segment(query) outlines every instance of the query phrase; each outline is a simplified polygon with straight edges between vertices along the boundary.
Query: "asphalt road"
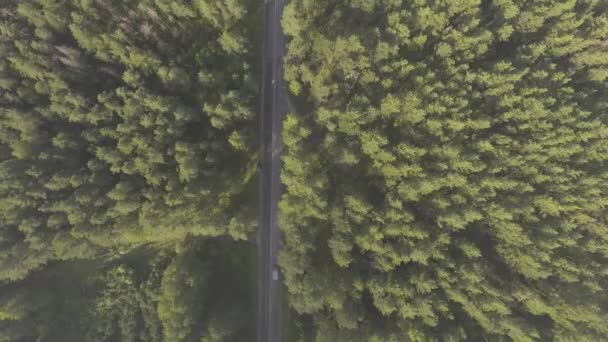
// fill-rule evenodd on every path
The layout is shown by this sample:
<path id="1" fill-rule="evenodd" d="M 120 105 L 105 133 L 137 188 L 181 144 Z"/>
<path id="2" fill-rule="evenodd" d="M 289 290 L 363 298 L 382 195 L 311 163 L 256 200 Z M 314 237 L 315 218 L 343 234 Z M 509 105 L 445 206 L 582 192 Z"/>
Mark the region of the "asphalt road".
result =
<path id="1" fill-rule="evenodd" d="M 280 20 L 286 0 L 265 0 L 264 22 L 263 73 L 261 128 L 260 207 L 261 211 L 258 241 L 258 263 L 259 267 L 258 278 L 258 342 L 277 342 L 281 341 L 282 324 L 281 319 L 282 298 L 281 293 L 282 275 L 278 272 L 278 279 L 273 280 L 273 271 L 278 270 L 277 256 L 280 243 L 280 233 L 277 222 L 278 203 L 281 191 L 280 177 L 281 161 L 280 157 L 282 121 L 287 111 L 288 104 L 286 88 L 283 79 L 283 59 L 285 47 L 285 43 Z"/>

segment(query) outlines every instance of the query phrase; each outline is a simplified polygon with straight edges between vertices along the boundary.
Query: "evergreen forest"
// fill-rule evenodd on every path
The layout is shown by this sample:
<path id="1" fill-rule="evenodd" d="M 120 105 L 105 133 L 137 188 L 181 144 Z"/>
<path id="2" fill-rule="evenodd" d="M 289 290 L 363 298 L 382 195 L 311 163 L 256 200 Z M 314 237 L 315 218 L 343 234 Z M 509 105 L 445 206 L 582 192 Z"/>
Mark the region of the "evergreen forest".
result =
<path id="1" fill-rule="evenodd" d="M 545 342 L 608 342 L 608 2 L 604 0 L 288 0 L 281 20 L 285 38 L 284 75 L 291 107 L 282 123 L 280 226 L 282 237 L 279 261 L 284 303 L 284 342 Z M 264 0 L 1 0 L 0 5 L 0 342 L 254 342 L 256 334 L 256 246 L 260 217 L 260 119 L 263 73 Z"/>
<path id="2" fill-rule="evenodd" d="M 0 5 L 0 342 L 85 342 L 90 341 L 191 342 L 245 341 L 255 334 L 255 263 L 255 247 L 251 240 L 257 228 L 256 182 L 258 77 L 257 46 L 261 5 L 254 2 L 229 0 L 174 1 L 170 0 L 4 0 Z"/>
<path id="3" fill-rule="evenodd" d="M 284 120 L 282 180 L 286 189 L 281 202 L 281 224 L 284 240 L 281 261 L 291 306 L 299 315 L 299 328 L 305 341 L 591 341 L 608 341 L 608 17 L 606 0 L 291 0 L 283 15 L 283 28 L 289 40 L 284 73 L 298 110 Z"/>

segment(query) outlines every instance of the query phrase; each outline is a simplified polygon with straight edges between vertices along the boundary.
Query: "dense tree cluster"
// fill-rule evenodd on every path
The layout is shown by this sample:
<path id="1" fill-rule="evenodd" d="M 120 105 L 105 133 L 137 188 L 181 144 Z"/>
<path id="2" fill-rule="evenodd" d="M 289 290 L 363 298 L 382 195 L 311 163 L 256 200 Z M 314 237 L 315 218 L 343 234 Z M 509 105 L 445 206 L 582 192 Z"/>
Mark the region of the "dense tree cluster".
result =
<path id="1" fill-rule="evenodd" d="M 319 341 L 597 341 L 608 340 L 608 227 L 605 214 L 608 203 L 608 57 L 608 5 L 600 0 L 486 0 L 352 0 L 292 0 L 286 10 L 282 23 L 289 40 L 285 73 L 301 113 L 289 115 L 284 124 L 284 168 L 281 176 L 287 190 L 280 205 L 284 244 L 281 261 L 292 307 L 315 329 L 310 338 Z"/>
<path id="2" fill-rule="evenodd" d="M 24 281 L 4 287 L 0 295 L 0 341 L 13 342 L 19 341 L 108 342 L 122 341 L 139 342 L 196 342 L 243 341 L 254 334 L 251 292 L 248 288 L 255 270 L 246 262 L 253 250 L 244 248 L 233 242 L 204 241 L 200 239 L 178 244 L 175 251 L 141 248 L 126 257 L 110 261 L 86 261 L 66 262 L 45 268 L 29 277 Z M 233 274 L 238 274 L 242 281 L 236 283 Z"/>
<path id="3" fill-rule="evenodd" d="M 255 119 L 258 97 L 257 40 L 261 3 L 237 0 L 2 0 L 0 10 L 0 341 L 230 341 L 242 335 L 243 327 L 252 322 L 240 296 L 220 296 L 227 287 L 220 287 L 212 280 L 214 258 L 231 258 L 206 251 L 215 248 L 213 244 L 171 252 L 178 243 L 214 237 L 248 240 L 256 228 L 255 166 L 258 158 Z M 151 252 L 133 264 L 133 251 L 144 245 L 165 256 L 150 263 Z M 215 303 L 220 299 L 235 305 L 224 308 Z M 234 254 L 248 245 L 229 245 Z M 205 301 L 214 288 L 218 299 Z M 240 263 L 229 264 L 237 273 Z"/>
<path id="4" fill-rule="evenodd" d="M 165 0 L 135 1 L 75 1 L 33 0 L 3 4 L 0 31 L 0 214 L 2 218 L 0 265 L 0 279 L 18 279 L 50 260 L 86 257 L 98 247 L 176 240 L 189 234 L 210 236 L 228 235 L 243 240 L 255 227 L 254 209 L 242 203 L 255 173 L 256 150 L 254 124 L 257 87 L 250 61 L 254 53 L 248 31 L 248 9 L 240 2 L 202 0 L 191 2 Z"/>
<path id="5" fill-rule="evenodd" d="M 284 73 L 298 111 L 283 121 L 283 194 L 280 223 L 284 236 L 280 262 L 301 341 L 608 341 L 608 118 L 608 4 L 600 0 L 290 0 L 282 21 L 289 41 Z M 251 340 L 254 284 L 251 249 L 244 243 L 256 229 L 255 172 L 258 156 L 256 109 L 258 103 L 261 1 L 239 0 L 4 0 L 0 5 L 0 341 L 133 341 L 210 342 Z"/>

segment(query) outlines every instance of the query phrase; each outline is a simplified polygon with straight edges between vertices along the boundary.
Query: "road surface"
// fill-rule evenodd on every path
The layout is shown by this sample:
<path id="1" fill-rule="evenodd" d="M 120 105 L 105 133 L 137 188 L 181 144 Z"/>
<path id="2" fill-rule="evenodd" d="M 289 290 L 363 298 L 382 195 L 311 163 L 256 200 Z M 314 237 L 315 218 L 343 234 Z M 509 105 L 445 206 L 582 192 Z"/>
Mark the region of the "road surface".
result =
<path id="1" fill-rule="evenodd" d="M 287 96 L 285 84 L 283 80 L 283 60 L 285 43 L 280 20 L 286 0 L 265 0 L 264 21 L 263 74 L 261 125 L 260 207 L 261 211 L 258 244 L 259 271 L 258 276 L 258 342 L 280 342 L 282 326 L 281 317 L 281 291 L 282 277 L 278 269 L 277 257 L 280 240 L 280 234 L 277 223 L 278 202 L 280 195 L 280 174 L 281 162 L 280 158 L 282 121 L 287 111 Z"/>

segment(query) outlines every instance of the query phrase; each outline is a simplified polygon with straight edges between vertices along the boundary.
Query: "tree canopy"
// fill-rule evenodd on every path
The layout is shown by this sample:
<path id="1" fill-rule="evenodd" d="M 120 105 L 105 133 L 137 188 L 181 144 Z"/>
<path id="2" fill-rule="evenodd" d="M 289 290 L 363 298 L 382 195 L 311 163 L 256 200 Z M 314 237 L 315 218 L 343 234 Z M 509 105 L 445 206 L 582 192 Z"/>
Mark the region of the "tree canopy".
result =
<path id="1" fill-rule="evenodd" d="M 0 341 L 22 342 L 29 341 L 231 341 L 242 337 L 251 328 L 248 294 L 219 287 L 210 277 L 218 277 L 217 264 L 228 258 L 248 259 L 242 253 L 251 249 L 248 242 L 230 245 L 223 240 L 245 241 L 251 238 L 256 228 L 255 181 L 258 87 L 257 40 L 260 4 L 238 0 L 125 0 L 3 0 L 0 7 Z M 219 299 L 233 302 L 234 308 L 222 308 L 206 297 L 214 290 Z M 223 262 L 237 272 L 250 273 L 237 263 Z M 211 252 L 219 246 L 230 248 L 232 255 Z"/>
<path id="2" fill-rule="evenodd" d="M 0 295 L 0 342 L 14 342 L 38 341 L 91 342 L 174 342 L 231 342 L 244 341 L 254 334 L 253 299 L 248 288 L 255 269 L 246 261 L 253 250 L 233 242 L 195 239 L 177 244 L 175 249 L 159 249 L 148 246 L 139 248 L 123 257 L 103 260 L 81 260 L 58 263 L 33 273 L 24 280 L 3 286 Z M 235 274 L 242 280 L 235 282 Z"/>
<path id="3" fill-rule="evenodd" d="M 101 247 L 176 240 L 189 234 L 205 236 L 229 235 L 236 239 L 245 239 L 254 228 L 255 216 L 243 199 L 252 183 L 256 153 L 254 124 L 257 84 L 250 61 L 255 52 L 249 39 L 247 6 L 235 1 L 197 1 L 191 4 L 178 1 L 69 1 L 31 0 L 3 4 L 1 27 L 0 92 L 0 192 L 3 248 L 0 257 L 0 279 L 18 279 L 50 260 L 84 257 Z"/>
<path id="4" fill-rule="evenodd" d="M 605 113 L 608 106 L 607 77 L 608 8 L 603 1 L 546 0 L 440 1 L 360 0 L 354 1 L 292 0 L 285 11 L 282 24 L 289 39 L 285 74 L 298 109 L 283 122 L 284 162 L 282 178 L 286 191 L 280 205 L 284 243 L 281 260 L 291 306 L 311 324 L 308 338 L 318 341 L 449 341 L 471 340 L 514 341 L 598 341 L 608 339 L 608 231 L 605 212 L 608 201 L 608 128 Z"/>
<path id="5" fill-rule="evenodd" d="M 280 266 L 299 341 L 608 341 L 608 118 L 608 6 L 604 0 L 290 0 L 281 22 L 288 40 L 284 74 L 296 109 L 283 122 L 281 226 L 283 237 Z M 185 342 L 249 341 L 253 335 L 253 238 L 257 220 L 256 167 L 259 157 L 256 123 L 261 73 L 261 0 L 4 0 L 0 6 L 0 341 Z"/>

